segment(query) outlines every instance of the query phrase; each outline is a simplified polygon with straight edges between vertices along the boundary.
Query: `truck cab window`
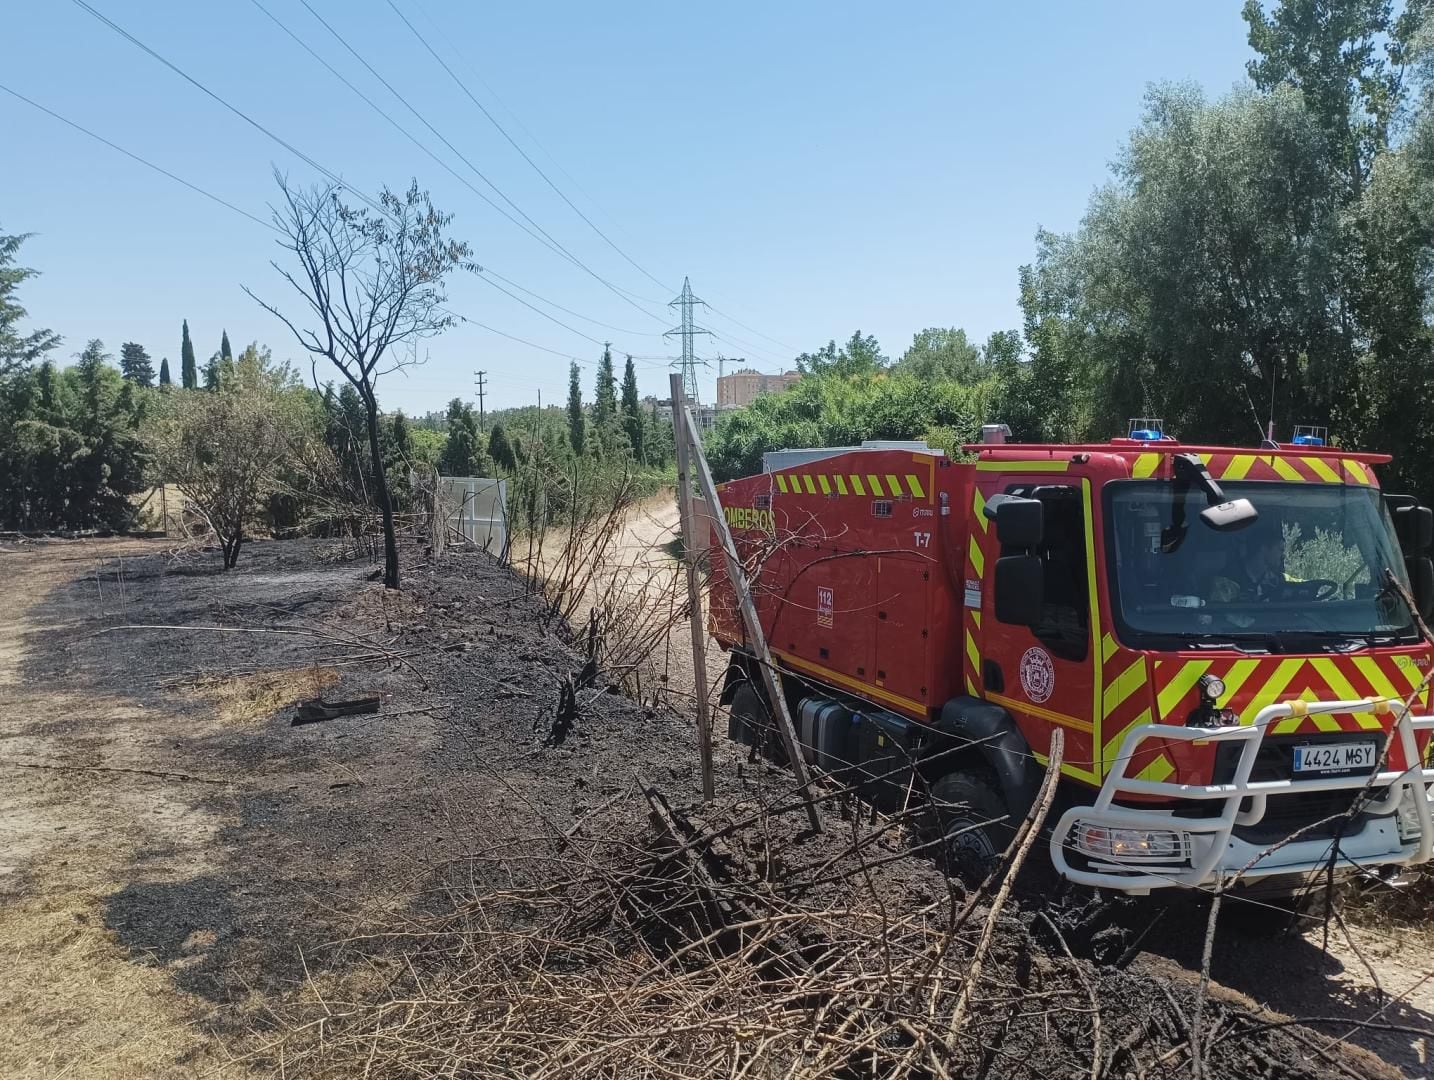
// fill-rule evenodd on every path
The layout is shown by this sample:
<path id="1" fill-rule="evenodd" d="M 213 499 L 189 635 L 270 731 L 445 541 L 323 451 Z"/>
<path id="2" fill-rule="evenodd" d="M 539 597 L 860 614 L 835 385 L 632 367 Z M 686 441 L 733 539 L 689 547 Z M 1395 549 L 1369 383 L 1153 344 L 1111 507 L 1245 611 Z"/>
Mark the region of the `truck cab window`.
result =
<path id="1" fill-rule="evenodd" d="M 1044 593 L 1041 622 L 1031 628 L 1034 635 L 1055 655 L 1074 661 L 1084 661 L 1088 651 L 1090 615 L 1084 512 L 1079 488 L 1066 485 L 1014 485 L 1006 489 L 1006 493 L 1040 500 L 1043 505 L 1044 529 L 1042 543 L 1034 552 L 1042 561 Z"/>

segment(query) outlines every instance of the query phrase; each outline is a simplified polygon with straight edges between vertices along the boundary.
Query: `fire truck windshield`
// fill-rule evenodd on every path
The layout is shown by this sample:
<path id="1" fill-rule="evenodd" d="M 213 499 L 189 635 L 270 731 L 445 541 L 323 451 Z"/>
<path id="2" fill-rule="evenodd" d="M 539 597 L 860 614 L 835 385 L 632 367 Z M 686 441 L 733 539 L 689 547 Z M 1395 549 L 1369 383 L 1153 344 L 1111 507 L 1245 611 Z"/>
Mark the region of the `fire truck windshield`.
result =
<path id="1" fill-rule="evenodd" d="M 1231 643 L 1243 648 L 1283 652 L 1308 646 L 1336 648 L 1414 640 L 1413 619 L 1398 592 L 1384 583 L 1387 568 L 1407 587 L 1408 579 L 1392 523 L 1379 492 L 1371 487 L 1307 483 L 1239 482 L 1222 484 L 1228 499 L 1247 498 L 1260 514 L 1252 526 L 1235 532 L 1216 531 L 1197 517 L 1204 500 L 1197 490 L 1186 494 L 1188 527 L 1171 529 L 1177 488 L 1166 481 L 1119 481 L 1108 484 L 1105 505 L 1112 602 L 1119 631 L 1128 644 L 1159 648 L 1187 642 Z"/>

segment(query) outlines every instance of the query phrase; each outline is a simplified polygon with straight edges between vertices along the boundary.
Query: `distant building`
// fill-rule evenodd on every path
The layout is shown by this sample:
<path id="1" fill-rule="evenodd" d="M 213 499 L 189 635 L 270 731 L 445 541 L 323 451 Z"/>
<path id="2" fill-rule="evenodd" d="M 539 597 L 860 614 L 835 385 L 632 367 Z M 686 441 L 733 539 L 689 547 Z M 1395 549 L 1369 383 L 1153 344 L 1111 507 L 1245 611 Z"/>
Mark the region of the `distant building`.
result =
<path id="1" fill-rule="evenodd" d="M 717 381 L 717 408 L 722 409 L 748 406 L 760 395 L 766 393 L 779 393 L 789 388 L 801 379 L 801 372 L 791 371 L 773 375 L 765 374 L 750 368 L 743 368 L 731 374 L 719 377 Z"/>

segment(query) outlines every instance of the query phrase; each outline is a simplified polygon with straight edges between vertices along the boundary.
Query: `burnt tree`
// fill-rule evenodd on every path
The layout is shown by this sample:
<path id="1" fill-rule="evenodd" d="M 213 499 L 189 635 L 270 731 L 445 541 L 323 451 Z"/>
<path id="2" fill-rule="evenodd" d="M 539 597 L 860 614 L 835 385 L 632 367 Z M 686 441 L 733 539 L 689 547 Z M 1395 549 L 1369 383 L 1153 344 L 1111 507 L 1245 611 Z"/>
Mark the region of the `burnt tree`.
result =
<path id="1" fill-rule="evenodd" d="M 452 215 L 439 212 L 415 182 L 401 195 L 384 188 L 375 202 L 359 194 L 360 207 L 345 204 L 338 184 L 296 189 L 277 175 L 282 197 L 272 216 L 283 237 L 278 243 L 298 261 L 297 273 L 276 262 L 271 263 L 307 306 L 305 316 L 292 319 L 245 287 L 248 294 L 287 325 L 301 345 L 313 355 L 327 358 L 359 394 L 366 414 L 374 497 L 382 516 L 385 544 L 384 584 L 389 588 L 399 588 L 399 571 L 392 499 L 382 465 L 376 383 L 384 375 L 415 362 L 393 348 L 398 344 L 439 333 L 457 320 L 444 309 L 443 281 L 451 271 L 471 266 L 469 245 L 445 236 Z"/>

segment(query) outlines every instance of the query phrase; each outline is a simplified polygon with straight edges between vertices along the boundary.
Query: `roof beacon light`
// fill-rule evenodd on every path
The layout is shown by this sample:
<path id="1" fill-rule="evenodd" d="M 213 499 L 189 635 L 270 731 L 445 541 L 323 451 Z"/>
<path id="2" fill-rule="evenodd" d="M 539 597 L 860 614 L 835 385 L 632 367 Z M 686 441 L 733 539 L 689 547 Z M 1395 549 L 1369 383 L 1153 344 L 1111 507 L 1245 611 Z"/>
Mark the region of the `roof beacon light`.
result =
<path id="1" fill-rule="evenodd" d="M 1295 429 L 1292 441 L 1295 446 L 1325 446 L 1327 442 L 1327 429 L 1321 426 L 1307 425 L 1298 425 Z"/>
<path id="2" fill-rule="evenodd" d="M 1129 422 L 1128 438 L 1137 441 L 1162 441 L 1165 437 L 1163 431 L 1163 420 L 1158 418 L 1131 418 Z"/>

